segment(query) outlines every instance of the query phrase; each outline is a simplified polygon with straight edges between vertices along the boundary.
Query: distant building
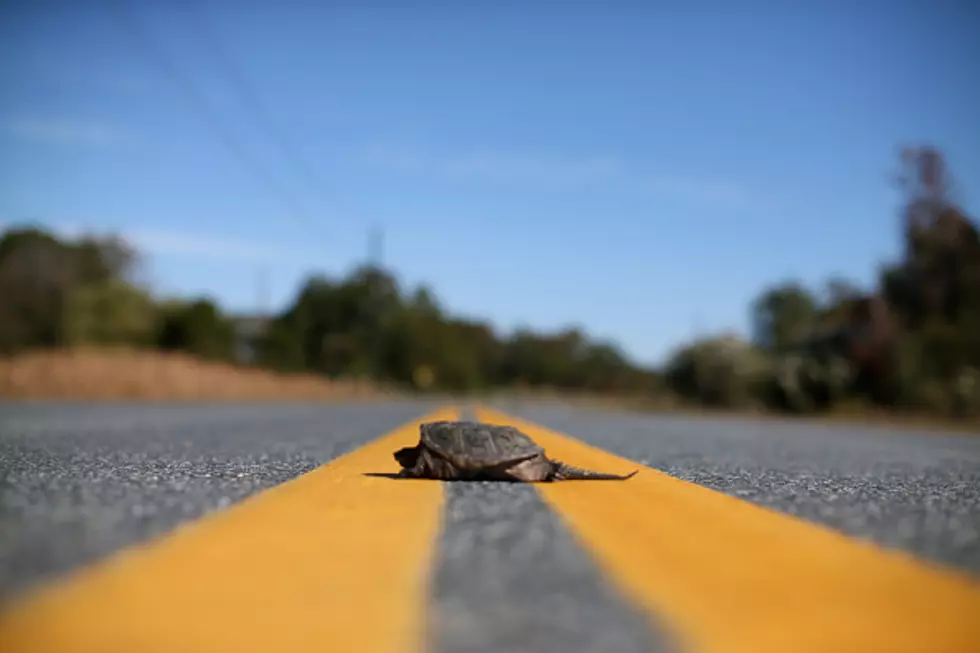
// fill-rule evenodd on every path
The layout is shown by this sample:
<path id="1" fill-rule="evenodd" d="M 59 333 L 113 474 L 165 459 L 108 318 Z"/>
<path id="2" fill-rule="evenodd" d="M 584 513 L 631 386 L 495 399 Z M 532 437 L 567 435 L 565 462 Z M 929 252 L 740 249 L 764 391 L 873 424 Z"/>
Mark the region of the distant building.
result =
<path id="1" fill-rule="evenodd" d="M 273 318 L 266 316 L 240 316 L 233 319 L 235 326 L 235 337 L 234 354 L 236 362 L 240 364 L 254 364 L 257 359 L 257 347 L 258 339 L 264 335 Z"/>

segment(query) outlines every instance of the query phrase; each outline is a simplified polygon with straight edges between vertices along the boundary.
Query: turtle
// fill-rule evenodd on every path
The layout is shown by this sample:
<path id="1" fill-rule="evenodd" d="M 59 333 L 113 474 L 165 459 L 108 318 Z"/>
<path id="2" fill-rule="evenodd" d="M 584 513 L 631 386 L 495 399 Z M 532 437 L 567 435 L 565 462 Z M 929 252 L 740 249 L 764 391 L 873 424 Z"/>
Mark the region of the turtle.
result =
<path id="1" fill-rule="evenodd" d="M 548 482 L 562 480 L 625 480 L 636 474 L 638 469 L 626 475 L 609 474 L 576 468 L 546 456 L 545 450 L 525 433 L 512 426 L 469 421 L 440 420 L 420 423 L 420 441 L 414 446 L 401 448 L 394 453 L 394 458 L 402 467 L 399 477 L 447 480 L 492 480 L 522 482 Z"/>

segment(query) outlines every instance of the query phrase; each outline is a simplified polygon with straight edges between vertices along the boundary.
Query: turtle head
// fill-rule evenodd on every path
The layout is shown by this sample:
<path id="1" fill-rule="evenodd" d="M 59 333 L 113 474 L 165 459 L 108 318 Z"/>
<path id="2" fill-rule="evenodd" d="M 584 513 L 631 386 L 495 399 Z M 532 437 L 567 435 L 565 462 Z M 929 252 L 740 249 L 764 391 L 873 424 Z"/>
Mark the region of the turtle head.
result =
<path id="1" fill-rule="evenodd" d="M 398 450 L 394 453 L 394 457 L 399 464 L 404 468 L 410 468 L 414 467 L 420 454 L 419 447 L 417 446 L 410 447 L 405 447 Z"/>

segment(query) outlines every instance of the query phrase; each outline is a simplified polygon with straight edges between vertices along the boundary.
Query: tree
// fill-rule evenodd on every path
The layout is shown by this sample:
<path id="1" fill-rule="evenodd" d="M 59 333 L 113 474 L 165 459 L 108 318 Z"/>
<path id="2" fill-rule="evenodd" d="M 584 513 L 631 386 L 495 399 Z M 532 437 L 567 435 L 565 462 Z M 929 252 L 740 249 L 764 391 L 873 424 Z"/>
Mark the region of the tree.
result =
<path id="1" fill-rule="evenodd" d="M 772 353 L 780 353 L 788 350 L 814 327 L 818 313 L 818 302 L 810 292 L 800 284 L 795 282 L 788 282 L 765 291 L 752 305 L 753 340 L 757 346 Z"/>
<path id="2" fill-rule="evenodd" d="M 104 291 L 112 286 L 119 297 L 120 284 L 127 284 L 138 259 L 134 250 L 117 238 L 86 238 L 73 242 L 59 239 L 47 231 L 32 227 L 7 229 L 0 239 L 0 351 L 11 352 L 30 347 L 51 347 L 66 344 L 66 320 L 70 302 L 86 301 L 80 298 L 96 286 Z M 101 303 L 103 308 L 108 297 L 103 297 Z"/>
<path id="3" fill-rule="evenodd" d="M 232 323 L 220 310 L 212 300 L 200 298 L 191 302 L 178 304 L 164 310 L 157 342 L 160 348 L 165 350 L 186 352 L 203 358 L 228 361 L 233 358 L 235 347 L 235 330 Z"/>
<path id="4" fill-rule="evenodd" d="M 152 344 L 157 315 L 153 301 L 149 294 L 143 290 L 118 279 L 109 278 L 72 289 L 67 300 L 64 318 L 64 342 L 69 345 L 88 344 L 104 345 L 119 344 L 146 346 Z"/>
<path id="5" fill-rule="evenodd" d="M 761 395 L 763 383 L 769 370 L 766 359 L 751 344 L 731 334 L 725 334 L 703 339 L 678 349 L 670 358 L 665 369 L 665 376 L 668 386 L 680 396 L 708 406 L 721 407 L 745 407 L 753 403 Z"/>
<path id="6" fill-rule="evenodd" d="M 29 347 L 51 347 L 61 343 L 61 319 L 64 302 L 72 281 L 70 262 L 63 245 L 51 235 L 36 229 L 10 230 L 0 240 L 0 347 L 6 353 Z"/>

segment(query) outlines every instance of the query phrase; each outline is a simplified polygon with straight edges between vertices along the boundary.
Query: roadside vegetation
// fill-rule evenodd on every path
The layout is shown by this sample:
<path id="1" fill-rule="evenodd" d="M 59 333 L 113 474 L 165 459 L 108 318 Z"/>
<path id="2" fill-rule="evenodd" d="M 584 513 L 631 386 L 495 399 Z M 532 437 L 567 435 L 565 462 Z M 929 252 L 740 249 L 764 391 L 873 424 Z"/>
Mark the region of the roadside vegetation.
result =
<path id="1" fill-rule="evenodd" d="M 26 352 L 0 360 L 0 397 L 21 400 L 46 399 L 80 400 L 207 401 L 271 400 L 277 401 L 370 399 L 383 397 L 385 393 L 376 384 L 353 380 L 329 380 L 314 374 L 284 374 L 249 366 L 203 360 L 183 353 L 106 347 L 77 347 Z"/>
<path id="2" fill-rule="evenodd" d="M 293 397 L 364 396 L 381 391 L 563 395 L 657 407 L 805 414 L 831 413 L 923 416 L 968 422 L 980 418 L 980 246 L 976 222 L 956 204 L 941 153 L 926 148 L 903 151 L 900 184 L 904 249 L 898 260 L 881 263 L 874 288 L 861 288 L 845 279 L 833 279 L 817 290 L 788 279 L 762 291 L 751 307 L 753 330 L 748 339 L 724 333 L 683 344 L 660 370 L 632 362 L 614 343 L 597 341 L 581 331 L 499 333 L 486 323 L 456 317 L 427 287 L 404 288 L 389 271 L 364 265 L 343 278 L 310 275 L 286 309 L 275 315 L 232 315 L 208 297 L 158 298 L 139 279 L 139 254 L 121 238 L 91 237 L 66 240 L 33 225 L 10 226 L 0 237 L 0 395 L 8 397 Z"/>

